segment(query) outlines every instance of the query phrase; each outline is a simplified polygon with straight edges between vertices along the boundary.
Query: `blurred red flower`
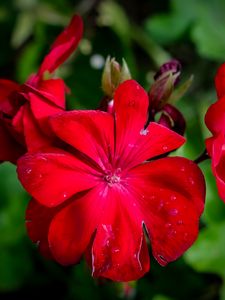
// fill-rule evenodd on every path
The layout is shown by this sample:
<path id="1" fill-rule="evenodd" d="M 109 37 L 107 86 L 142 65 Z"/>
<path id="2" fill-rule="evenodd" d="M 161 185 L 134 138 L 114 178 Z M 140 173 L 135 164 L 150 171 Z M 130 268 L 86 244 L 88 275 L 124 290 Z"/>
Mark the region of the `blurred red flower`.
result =
<path id="1" fill-rule="evenodd" d="M 205 118 L 205 122 L 208 128 L 212 132 L 212 137 L 206 139 L 206 146 L 208 153 L 212 159 L 212 169 L 214 176 L 215 176 L 219 194 L 221 198 L 225 201 L 225 171 L 224 173 L 225 167 L 225 62 L 219 68 L 215 77 L 215 83 L 218 99 L 215 103 L 210 106 L 206 114 Z"/>
<path id="2" fill-rule="evenodd" d="M 39 243 L 40 250 L 48 257 L 51 253 L 58 262 L 64 265 L 77 263 L 85 253 L 94 275 L 109 278 L 116 281 L 129 281 L 141 278 L 149 269 L 150 263 L 146 239 L 146 234 L 150 241 L 154 257 L 163 266 L 176 259 L 191 246 L 197 237 L 199 219 L 204 207 L 205 188 L 203 176 L 198 166 L 188 159 L 177 157 L 156 158 L 181 146 L 185 141 L 183 137 L 163 126 L 153 122 L 145 128 L 149 102 L 147 94 L 139 84 L 131 79 L 121 84 L 115 92 L 114 103 L 115 114 L 99 111 L 81 111 L 63 112 L 51 118 L 51 125 L 56 135 L 69 145 L 66 152 L 53 147 L 41 153 L 27 154 L 18 160 L 18 175 L 24 187 L 36 200 L 32 200 L 27 211 L 27 229 L 32 240 Z"/>
<path id="3" fill-rule="evenodd" d="M 0 161 L 10 161 L 14 163 L 26 150 L 30 151 L 34 151 L 44 146 L 51 144 L 54 137 L 51 129 L 48 123 L 48 117 L 65 109 L 65 94 L 67 87 L 62 79 L 44 79 L 48 74 L 52 74 L 68 57 L 76 48 L 78 43 L 82 37 L 83 27 L 82 19 L 77 15 L 72 18 L 70 23 L 57 38 L 51 47 L 50 51 L 43 61 L 37 74 L 31 75 L 25 84 L 19 85 L 15 82 L 4 79 L 0 80 L 0 137 L 2 146 L 0 149 Z"/>

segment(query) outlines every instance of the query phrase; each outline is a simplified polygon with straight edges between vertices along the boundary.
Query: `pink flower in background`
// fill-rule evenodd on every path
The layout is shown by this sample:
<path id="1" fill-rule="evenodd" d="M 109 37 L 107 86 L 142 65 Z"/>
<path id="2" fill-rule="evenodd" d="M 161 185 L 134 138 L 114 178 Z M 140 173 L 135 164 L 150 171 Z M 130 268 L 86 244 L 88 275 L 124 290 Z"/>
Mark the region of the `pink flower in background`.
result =
<path id="1" fill-rule="evenodd" d="M 179 147 L 185 142 L 183 137 L 163 126 L 153 122 L 146 127 L 149 102 L 148 95 L 138 83 L 132 80 L 127 80 L 116 89 L 114 97 L 114 114 L 100 111 L 81 111 L 63 112 L 51 118 L 51 126 L 57 137 L 68 144 L 66 151 L 55 148 L 47 148 L 45 152 L 29 153 L 18 160 L 18 177 L 25 188 L 34 198 L 27 209 L 27 226 L 29 235 L 34 242 L 38 242 L 41 252 L 46 256 L 53 256 L 55 260 L 64 265 L 76 264 L 85 255 L 92 269 L 93 276 L 109 278 L 116 281 L 130 281 L 140 278 L 150 269 L 150 262 L 146 238 L 150 240 L 153 256 L 163 266 L 179 257 L 192 245 L 198 234 L 199 219 L 204 207 L 205 187 L 203 176 L 199 168 L 190 160 L 179 157 L 157 158 Z"/>

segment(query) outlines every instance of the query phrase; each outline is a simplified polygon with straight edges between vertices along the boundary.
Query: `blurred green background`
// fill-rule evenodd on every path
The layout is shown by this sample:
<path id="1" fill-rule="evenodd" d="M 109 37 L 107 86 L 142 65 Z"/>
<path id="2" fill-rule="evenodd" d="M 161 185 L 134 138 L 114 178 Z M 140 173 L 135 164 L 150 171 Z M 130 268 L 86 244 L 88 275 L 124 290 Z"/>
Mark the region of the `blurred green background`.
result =
<path id="1" fill-rule="evenodd" d="M 71 0 L 0 0 L 0 77 L 11 79 L 23 83 L 31 73 L 35 72 L 54 39 L 67 23 L 74 12 L 82 14 L 85 25 L 84 37 L 76 53 L 56 72 L 65 79 L 72 92 L 68 99 L 68 108 L 95 108 L 102 97 L 101 84 L 102 66 L 107 55 L 114 56 L 119 62 L 125 58 L 132 72 L 132 76 L 148 90 L 152 81 L 152 76 L 159 66 L 170 58 L 176 58 L 182 63 L 183 69 L 181 80 L 185 81 L 190 75 L 194 73 L 194 81 L 190 90 L 177 104 L 187 120 L 187 144 L 178 151 L 178 154 L 194 160 L 204 149 L 204 138 L 209 135 L 204 124 L 204 115 L 208 107 L 216 98 L 213 83 L 215 72 L 219 65 L 225 61 L 225 0 L 219 0 L 169 0 L 146 1 L 136 0 L 113 1 Z M 124 286 L 106 281 L 96 281 L 91 278 L 89 270 L 83 262 L 78 266 L 65 268 L 42 258 L 33 244 L 29 240 L 25 232 L 24 215 L 29 196 L 24 192 L 17 180 L 14 166 L 8 163 L 0 165 L 0 299 L 39 299 L 47 296 L 56 299 L 120 299 L 124 297 Z M 152 300 L 193 299 L 207 300 L 214 299 L 225 299 L 225 205 L 219 199 L 210 167 L 210 161 L 206 161 L 200 165 L 206 177 L 207 187 L 207 196 L 205 212 L 201 220 L 201 230 L 198 239 L 191 249 L 180 259 L 164 268 L 159 266 L 152 257 L 150 273 L 131 287 L 130 299 Z"/>

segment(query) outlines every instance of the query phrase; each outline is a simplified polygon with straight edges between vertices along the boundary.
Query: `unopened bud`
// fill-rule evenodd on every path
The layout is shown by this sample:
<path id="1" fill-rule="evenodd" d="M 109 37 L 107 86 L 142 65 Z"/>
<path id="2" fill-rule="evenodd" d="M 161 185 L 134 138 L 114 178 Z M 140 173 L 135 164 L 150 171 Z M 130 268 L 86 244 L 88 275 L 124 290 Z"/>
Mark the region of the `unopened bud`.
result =
<path id="1" fill-rule="evenodd" d="M 178 82 L 180 77 L 181 66 L 179 62 L 175 60 L 171 60 L 160 67 L 159 71 L 155 74 L 154 79 L 155 81 L 152 86 L 149 92 L 150 107 L 156 111 L 157 111 L 161 110 L 163 106 L 167 103 L 173 91 L 175 86 Z"/>
<path id="2" fill-rule="evenodd" d="M 121 66 L 114 58 L 107 57 L 102 77 L 102 88 L 104 92 L 104 93 L 109 99 L 113 99 L 114 93 L 119 84 L 126 80 L 131 79 L 131 75 L 128 67 L 125 61 L 126 60 L 123 60 L 122 67 Z"/>

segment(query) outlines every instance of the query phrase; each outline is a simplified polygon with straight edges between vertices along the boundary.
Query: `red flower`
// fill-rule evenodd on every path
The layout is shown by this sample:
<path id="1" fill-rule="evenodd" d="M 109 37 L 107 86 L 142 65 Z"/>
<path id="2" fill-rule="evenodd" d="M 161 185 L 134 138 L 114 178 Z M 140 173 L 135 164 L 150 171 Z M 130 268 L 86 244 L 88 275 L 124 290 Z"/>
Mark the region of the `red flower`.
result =
<path id="1" fill-rule="evenodd" d="M 196 239 L 198 232 L 198 222 L 204 206 L 205 187 L 202 173 L 192 161 L 179 157 L 155 158 L 181 146 L 184 142 L 184 138 L 171 130 L 156 123 L 151 123 L 144 129 L 147 118 L 148 104 L 148 94 L 132 79 L 121 84 L 115 92 L 115 115 L 100 111 L 75 111 L 61 113 L 51 118 L 51 125 L 57 136 L 70 145 L 70 152 L 52 148 L 45 153 L 28 154 L 18 160 L 18 175 L 24 187 L 38 202 L 32 200 L 27 211 L 28 231 L 32 240 L 38 242 L 42 252 L 49 257 L 49 248 L 55 260 L 64 265 L 77 263 L 85 253 L 92 268 L 93 275 L 105 277 L 117 281 L 128 281 L 138 279 L 148 271 L 150 265 L 145 230 L 150 240 L 154 257 L 163 266 L 179 257 Z"/>
<path id="2" fill-rule="evenodd" d="M 83 26 L 82 19 L 78 16 L 74 16 L 68 26 L 57 38 L 53 44 L 49 53 L 44 59 L 37 73 L 29 78 L 26 83 L 20 86 L 12 81 L 0 80 L 0 90 L 1 94 L 0 103 L 0 132 L 1 142 L 3 146 L 0 150 L 0 161 L 8 160 L 14 163 L 21 154 L 21 146 L 16 145 L 17 142 L 23 146 L 22 152 L 25 152 L 25 145 L 29 151 L 34 151 L 44 146 L 51 144 L 54 137 L 51 129 L 48 123 L 48 117 L 65 109 L 65 92 L 67 89 L 62 79 L 51 79 L 45 80 L 45 76 L 46 72 L 53 73 L 59 65 L 63 63 L 76 48 L 78 43 L 82 36 Z M 11 130 L 6 131 L 6 127 Z M 15 136 L 17 136 L 17 140 L 15 142 Z"/>
<path id="3" fill-rule="evenodd" d="M 225 64 L 223 64 L 217 72 L 215 79 L 215 83 L 217 94 L 219 99 L 215 103 L 210 106 L 206 114 L 205 118 L 205 122 L 208 128 L 212 132 L 212 137 L 206 139 L 206 146 L 208 153 L 212 159 L 212 169 L 214 176 L 215 176 L 219 194 L 221 198 L 225 201 L 225 171 L 224 173 L 225 167 Z"/>

